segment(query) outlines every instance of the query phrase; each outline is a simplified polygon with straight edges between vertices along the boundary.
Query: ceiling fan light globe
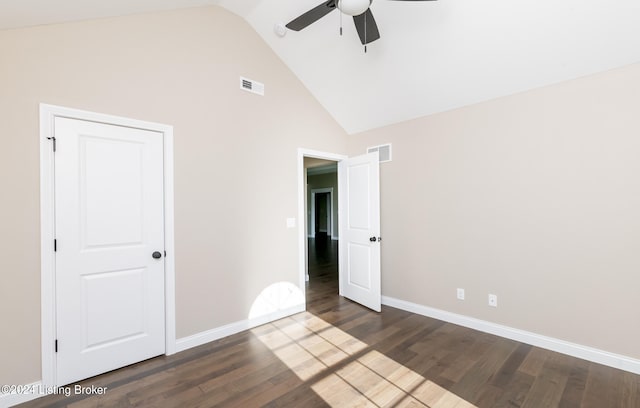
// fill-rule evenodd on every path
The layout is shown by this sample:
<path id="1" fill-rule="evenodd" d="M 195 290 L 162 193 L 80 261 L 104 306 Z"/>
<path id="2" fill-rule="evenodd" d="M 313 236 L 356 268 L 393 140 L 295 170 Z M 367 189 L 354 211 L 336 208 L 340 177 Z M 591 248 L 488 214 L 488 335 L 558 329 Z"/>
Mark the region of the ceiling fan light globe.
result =
<path id="1" fill-rule="evenodd" d="M 365 12 L 369 7 L 372 0 L 338 0 L 337 5 L 341 12 L 348 15 L 352 16 L 356 16 L 361 14 Z"/>

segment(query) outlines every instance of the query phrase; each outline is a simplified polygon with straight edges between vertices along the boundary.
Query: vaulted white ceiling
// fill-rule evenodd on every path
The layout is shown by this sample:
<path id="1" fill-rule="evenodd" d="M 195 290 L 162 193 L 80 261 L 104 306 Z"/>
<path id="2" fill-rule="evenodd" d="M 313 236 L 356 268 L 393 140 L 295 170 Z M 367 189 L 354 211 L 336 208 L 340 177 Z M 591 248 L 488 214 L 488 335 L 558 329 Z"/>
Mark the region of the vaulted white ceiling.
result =
<path id="1" fill-rule="evenodd" d="M 274 33 L 274 24 L 287 22 L 322 2 L 316 0 L 78 0 L 1 0 L 0 5 L 0 29 L 211 4 L 219 5 L 241 16 L 256 30 L 348 133 L 354 133 L 539 87 L 622 66 L 640 61 L 640 0 L 442 0 L 431 2 L 374 0 L 372 7 L 382 38 L 370 44 L 365 55 L 350 17 L 343 16 L 344 36 L 339 36 L 339 13 L 335 11 L 300 32 L 289 31 L 282 39 Z"/>

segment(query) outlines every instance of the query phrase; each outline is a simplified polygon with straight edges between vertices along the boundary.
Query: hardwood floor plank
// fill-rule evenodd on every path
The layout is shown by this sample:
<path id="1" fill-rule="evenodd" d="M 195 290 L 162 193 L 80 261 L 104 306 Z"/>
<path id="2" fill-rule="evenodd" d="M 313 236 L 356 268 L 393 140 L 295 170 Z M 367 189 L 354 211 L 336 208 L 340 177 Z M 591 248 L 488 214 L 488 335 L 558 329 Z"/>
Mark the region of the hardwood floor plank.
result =
<path id="1" fill-rule="evenodd" d="M 570 358 L 557 353 L 553 353 L 545 362 L 528 393 L 522 407 L 553 407 L 558 406 L 563 394 L 569 375 L 569 366 L 567 363 Z"/>
<path id="2" fill-rule="evenodd" d="M 468 372 L 452 387 L 451 391 L 468 400 L 475 400 L 481 393 L 484 386 L 489 384 L 490 381 L 511 354 L 517 348 L 518 344 L 510 340 L 504 339 L 498 339 L 474 364 Z"/>
<path id="3" fill-rule="evenodd" d="M 503 393 L 500 397 L 494 404 L 494 408 L 520 407 L 522 406 L 533 383 L 535 378 L 530 375 L 520 371 L 516 371 L 504 389 Z"/>
<path id="4" fill-rule="evenodd" d="M 519 368 L 519 372 L 520 371 L 535 377 L 540 373 L 545 362 L 549 355 L 550 355 L 548 351 L 534 347 L 529 353 Z"/>
<path id="5" fill-rule="evenodd" d="M 304 385 L 291 390 L 282 396 L 271 401 L 261 406 L 267 408 L 294 407 L 329 407 L 329 404 L 319 396 L 307 385 Z"/>
<path id="6" fill-rule="evenodd" d="M 519 368 L 533 347 L 526 344 L 519 344 L 518 346 L 505 362 L 496 375 L 492 378 L 491 383 L 493 385 L 504 389 L 509 383 L 513 377 L 514 374 Z"/>
<path id="7" fill-rule="evenodd" d="M 559 406 L 565 408 L 578 408 L 582 406 L 582 402 L 584 395 L 589 368 L 589 363 L 582 360 L 575 360 L 571 366 L 567 383 L 560 401 Z"/>
<path id="8" fill-rule="evenodd" d="M 621 405 L 627 407 L 640 407 L 640 376 L 639 376 L 626 372 L 622 374 L 623 377 L 622 381 L 621 394 Z"/>

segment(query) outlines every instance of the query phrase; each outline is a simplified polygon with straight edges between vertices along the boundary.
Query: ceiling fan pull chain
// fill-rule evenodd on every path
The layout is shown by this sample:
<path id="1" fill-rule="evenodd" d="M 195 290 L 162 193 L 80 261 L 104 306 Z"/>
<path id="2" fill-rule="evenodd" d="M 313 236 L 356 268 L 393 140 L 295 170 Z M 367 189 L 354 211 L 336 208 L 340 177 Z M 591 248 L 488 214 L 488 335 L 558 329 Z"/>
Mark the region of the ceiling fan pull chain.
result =
<path id="1" fill-rule="evenodd" d="M 339 10 L 340 20 L 340 36 L 342 36 L 343 32 L 343 24 L 342 20 L 343 14 L 341 10 L 339 8 L 338 12 Z"/>
<path id="2" fill-rule="evenodd" d="M 367 51 L 367 15 L 365 10 L 364 17 L 364 39 L 365 37 L 364 46 L 364 52 L 366 55 Z"/>

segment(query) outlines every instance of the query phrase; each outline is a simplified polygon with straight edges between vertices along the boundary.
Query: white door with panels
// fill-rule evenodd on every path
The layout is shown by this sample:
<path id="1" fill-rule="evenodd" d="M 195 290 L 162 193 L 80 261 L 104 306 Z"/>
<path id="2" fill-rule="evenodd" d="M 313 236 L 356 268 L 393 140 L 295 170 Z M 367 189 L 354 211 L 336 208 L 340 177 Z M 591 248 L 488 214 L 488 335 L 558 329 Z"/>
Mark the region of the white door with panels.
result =
<path id="1" fill-rule="evenodd" d="M 55 144 L 55 267 L 56 337 L 57 341 L 56 366 L 57 385 L 64 385 L 165 353 L 164 199 L 163 184 L 163 134 L 153 131 L 67 118 L 56 117 L 54 126 Z"/>
<path id="2" fill-rule="evenodd" d="M 371 309 L 379 312 L 381 308 L 380 235 L 379 168 L 378 151 L 364 155 L 343 160 L 339 162 L 339 182 L 340 218 L 340 245 L 339 252 L 340 274 L 340 291 L 342 295 Z"/>

